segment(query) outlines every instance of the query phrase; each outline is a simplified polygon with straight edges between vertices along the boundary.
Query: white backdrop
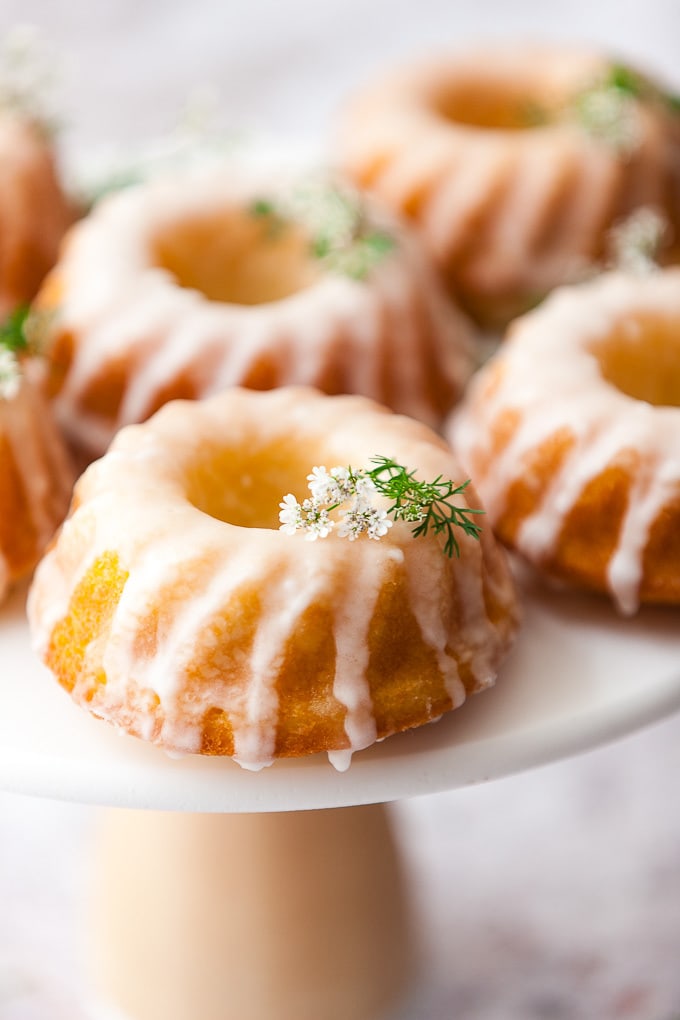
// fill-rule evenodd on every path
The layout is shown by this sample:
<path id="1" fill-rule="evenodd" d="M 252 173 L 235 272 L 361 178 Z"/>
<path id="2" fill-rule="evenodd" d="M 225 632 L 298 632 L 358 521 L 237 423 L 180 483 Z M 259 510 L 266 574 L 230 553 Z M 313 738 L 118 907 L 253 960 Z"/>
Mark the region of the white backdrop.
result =
<path id="1" fill-rule="evenodd" d="M 208 85 L 218 92 L 222 127 L 322 137 L 344 97 L 370 76 L 398 60 L 485 39 L 546 39 L 598 44 L 618 55 L 654 69 L 680 90 L 680 3 L 676 0 L 531 0 L 241 0 L 104 0 L 1 0 L 0 33 L 18 23 L 35 23 L 60 56 L 63 67 L 61 103 L 67 127 L 66 140 L 70 149 L 142 140 L 166 131 L 194 88 Z"/>
<path id="2" fill-rule="evenodd" d="M 486 786 L 402 804 L 396 808 L 428 956 L 426 989 L 411 1020 L 649 1020 L 678 1020 L 680 1010 L 680 817 L 677 788 L 680 771 L 680 719 L 676 719 L 581 758 Z M 87 158 L 95 149 L 139 143 L 167 132 L 193 90 L 208 84 L 219 96 L 219 123 L 224 130 L 324 138 L 344 96 L 370 75 L 398 59 L 491 37 L 557 39 L 595 43 L 659 72 L 680 92 L 680 0 L 570 0 L 559 5 L 543 0 L 418 0 L 250 0 L 246 2 L 129 0 L 1 0 L 0 35 L 17 23 L 34 22 L 61 57 L 63 73 L 58 99 L 65 123 L 64 144 L 70 160 Z M 83 1020 L 78 950 L 91 811 L 74 806 L 46 803 L 0 794 L 0 1020 Z"/>

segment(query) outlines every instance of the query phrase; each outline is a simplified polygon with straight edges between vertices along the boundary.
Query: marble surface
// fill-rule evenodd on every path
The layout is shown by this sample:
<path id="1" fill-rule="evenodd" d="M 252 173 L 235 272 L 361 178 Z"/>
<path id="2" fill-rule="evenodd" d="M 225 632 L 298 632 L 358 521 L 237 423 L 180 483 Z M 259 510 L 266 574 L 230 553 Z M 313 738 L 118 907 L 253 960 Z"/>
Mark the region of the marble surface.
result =
<path id="1" fill-rule="evenodd" d="M 411 1020 L 680 1020 L 680 819 L 676 784 L 680 768 L 680 718 L 675 718 L 582 757 L 490 784 L 396 804 L 394 809 L 424 948 L 424 980 Z M 676 0 L 574 0 L 560 7 L 533 0 L 484 0 L 468 5 L 450 0 L 372 0 L 371 5 L 355 0 L 287 0 L 252 0 L 246 5 L 151 0 L 143 5 L 126 0 L 85 3 L 80 0 L 2 0 L 0 35 L 19 22 L 34 22 L 59 56 L 62 71 L 52 100 L 62 116 L 64 160 L 73 167 L 99 151 L 128 151 L 171 130 L 190 96 L 212 89 L 215 121 L 226 134 L 275 133 L 323 139 L 344 96 L 377 70 L 404 57 L 487 38 L 560 39 L 596 43 L 660 72 L 680 91 L 677 57 L 680 7 Z M 96 1020 L 86 1002 L 81 963 L 89 840 L 95 812 L 90 808 L 0 794 L 0 1020 Z"/>

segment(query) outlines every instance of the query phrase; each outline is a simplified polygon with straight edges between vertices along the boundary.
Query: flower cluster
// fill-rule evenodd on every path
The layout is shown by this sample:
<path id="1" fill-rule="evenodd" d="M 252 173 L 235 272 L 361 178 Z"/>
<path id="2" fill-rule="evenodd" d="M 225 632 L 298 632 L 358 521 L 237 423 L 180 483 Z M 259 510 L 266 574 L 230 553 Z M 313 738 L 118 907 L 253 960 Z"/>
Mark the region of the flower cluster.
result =
<path id="1" fill-rule="evenodd" d="M 28 115 L 49 131 L 57 124 L 55 100 L 59 78 L 59 70 L 54 54 L 36 29 L 30 25 L 18 25 L 6 35 L 0 48 L 0 106 Z"/>
<path id="2" fill-rule="evenodd" d="M 0 346 L 0 400 L 10 400 L 15 397 L 19 389 L 21 381 L 21 370 L 15 353 L 11 350 L 5 347 Z"/>
<path id="3" fill-rule="evenodd" d="M 602 141 L 616 151 L 624 155 L 632 153 L 639 145 L 641 128 L 635 96 L 608 81 L 604 81 L 579 95 L 574 105 L 575 115 L 584 131 Z"/>
<path id="4" fill-rule="evenodd" d="M 616 268 L 635 273 L 646 274 L 658 268 L 658 258 L 670 236 L 669 223 L 656 209 L 646 206 L 639 208 L 624 220 L 616 224 L 609 232 L 608 243 L 610 254 L 610 263 Z"/>
<path id="5" fill-rule="evenodd" d="M 307 477 L 311 496 L 299 503 L 293 494 L 286 495 L 280 505 L 279 519 L 281 523 L 281 530 L 290 535 L 301 529 L 305 533 L 305 538 L 310 541 L 326 537 L 334 528 L 339 536 L 354 541 L 363 533 L 376 540 L 384 536 L 392 525 L 386 510 L 373 504 L 373 499 L 377 492 L 375 485 L 365 472 L 338 466 L 328 470 L 324 467 L 315 467 Z M 340 511 L 340 520 L 336 521 L 329 516 L 335 509 Z"/>
<path id="6" fill-rule="evenodd" d="M 271 236 L 276 236 L 288 223 L 300 223 L 309 234 L 311 241 L 311 254 L 330 270 L 357 280 L 364 280 L 395 246 L 394 237 L 370 221 L 361 197 L 346 187 L 340 187 L 324 178 L 311 177 L 301 182 L 286 195 L 274 202 L 268 198 L 256 199 L 251 206 L 251 214 L 266 219 Z"/>
<path id="7" fill-rule="evenodd" d="M 624 156 L 630 155 L 640 144 L 642 127 L 640 119 L 639 104 L 651 105 L 676 115 L 680 112 L 680 97 L 665 91 L 637 71 L 623 64 L 613 64 L 601 75 L 600 79 L 578 94 L 571 104 L 570 111 L 585 131 L 609 145 Z"/>
<path id="8" fill-rule="evenodd" d="M 461 554 L 454 528 L 460 528 L 468 536 L 478 539 L 482 530 L 473 518 L 483 510 L 460 505 L 453 499 L 464 493 L 469 481 L 455 487 L 454 482 L 439 476 L 429 483 L 416 479 L 415 474 L 389 457 L 372 457 L 373 468 L 356 470 L 349 467 L 336 466 L 328 470 L 324 467 L 315 467 L 307 477 L 310 496 L 300 503 L 293 494 L 286 495 L 280 504 L 280 529 L 290 535 L 304 530 L 306 539 L 311 541 L 325 537 L 335 530 L 336 534 L 354 541 L 363 533 L 373 540 L 383 538 L 396 520 L 415 524 L 412 534 L 416 537 L 426 535 L 430 530 L 444 537 L 444 553 L 449 557 Z M 390 500 L 390 505 L 385 508 L 374 503 L 376 496 Z M 338 510 L 339 520 L 330 517 Z"/>

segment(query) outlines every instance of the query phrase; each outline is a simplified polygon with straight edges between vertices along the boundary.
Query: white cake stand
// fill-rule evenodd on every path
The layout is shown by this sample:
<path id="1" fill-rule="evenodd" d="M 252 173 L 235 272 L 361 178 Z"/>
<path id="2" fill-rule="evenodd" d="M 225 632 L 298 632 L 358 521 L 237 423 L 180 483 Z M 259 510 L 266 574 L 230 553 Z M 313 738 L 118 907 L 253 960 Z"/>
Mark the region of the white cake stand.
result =
<path id="1" fill-rule="evenodd" d="M 526 626 L 495 687 L 437 723 L 360 752 L 347 773 L 336 773 L 323 755 L 249 774 L 230 761 L 196 758 L 174 759 L 93 719 L 74 706 L 32 655 L 24 615 L 24 589 L 0 612 L 0 788 L 35 795 L 71 799 L 123 809 L 106 813 L 93 859 L 92 970 L 98 990 L 133 1020 L 379 1020 L 401 1000 L 414 971 L 407 898 L 384 802 L 484 781 L 578 752 L 652 722 L 680 708 L 680 620 L 674 610 L 644 610 L 632 620 L 623 620 L 602 600 L 549 591 L 522 577 Z"/>

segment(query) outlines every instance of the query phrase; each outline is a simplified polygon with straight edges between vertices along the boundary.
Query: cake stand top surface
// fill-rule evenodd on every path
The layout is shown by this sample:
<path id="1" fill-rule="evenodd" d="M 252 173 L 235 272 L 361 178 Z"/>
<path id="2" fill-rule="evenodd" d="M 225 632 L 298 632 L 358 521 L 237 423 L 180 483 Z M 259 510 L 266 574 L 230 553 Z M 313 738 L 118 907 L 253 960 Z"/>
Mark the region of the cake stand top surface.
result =
<path id="1" fill-rule="evenodd" d="M 393 800 L 482 782 L 571 755 L 618 737 L 680 709 L 680 617 L 671 609 L 645 609 L 633 619 L 621 619 L 604 600 L 551 591 L 525 580 L 521 583 L 525 620 L 517 645 L 504 665 L 495 686 L 435 723 L 389 739 L 355 755 L 349 771 L 338 773 L 323 755 L 278 763 L 257 773 L 244 770 L 231 760 L 193 756 L 176 759 L 89 716 L 72 703 L 32 653 L 25 616 L 25 588 L 18 589 L 0 612 L 0 788 L 21 793 L 111 806 L 204 812 L 253 812 L 330 808 Z"/>

